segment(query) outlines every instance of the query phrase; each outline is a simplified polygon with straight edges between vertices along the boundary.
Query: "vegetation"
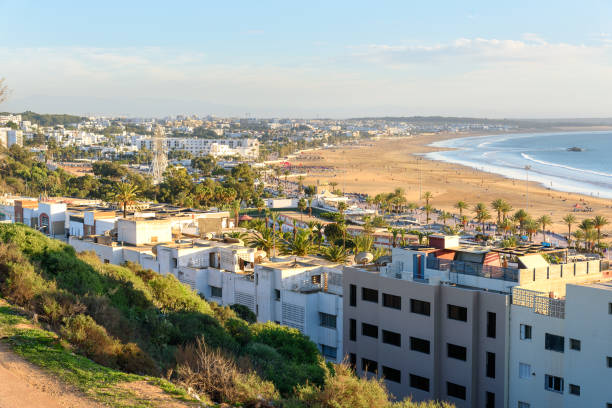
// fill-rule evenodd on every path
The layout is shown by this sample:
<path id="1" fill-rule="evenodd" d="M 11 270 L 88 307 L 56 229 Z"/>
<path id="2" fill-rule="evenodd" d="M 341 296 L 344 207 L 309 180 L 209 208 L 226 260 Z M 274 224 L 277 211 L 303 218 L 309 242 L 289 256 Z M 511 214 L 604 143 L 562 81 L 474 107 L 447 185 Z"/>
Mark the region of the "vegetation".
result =
<path id="1" fill-rule="evenodd" d="M 27 313 L 36 314 L 39 321 L 54 332 L 45 334 L 27 333 L 15 338 L 14 348 L 37 364 L 53 366 L 60 376 L 84 384 L 82 389 L 90 395 L 112 395 L 104 386 L 143 377 L 183 397 L 185 393 L 168 382 L 155 377 L 163 373 L 172 373 L 169 379 L 192 389 L 213 401 L 233 404 L 267 406 L 284 403 L 297 407 L 314 406 L 308 401 L 319 401 L 321 407 L 367 406 L 372 401 L 380 401 L 383 406 L 391 406 L 390 398 L 381 381 L 359 379 L 339 366 L 327 365 L 318 352 L 316 345 L 297 330 L 272 323 L 255 323 L 252 314 L 239 307 L 229 308 L 206 302 L 172 276 L 162 276 L 133 264 L 118 266 L 101 263 L 94 254 L 76 255 L 73 248 L 19 224 L 0 224 L 0 294 L 12 303 L 21 306 Z M 363 403 L 351 401 L 358 405 L 335 404 L 344 398 L 333 384 L 338 381 L 349 382 L 364 389 Z M 310 232 L 299 232 L 295 237 L 311 237 Z M 79 353 L 62 352 L 63 347 Z"/>

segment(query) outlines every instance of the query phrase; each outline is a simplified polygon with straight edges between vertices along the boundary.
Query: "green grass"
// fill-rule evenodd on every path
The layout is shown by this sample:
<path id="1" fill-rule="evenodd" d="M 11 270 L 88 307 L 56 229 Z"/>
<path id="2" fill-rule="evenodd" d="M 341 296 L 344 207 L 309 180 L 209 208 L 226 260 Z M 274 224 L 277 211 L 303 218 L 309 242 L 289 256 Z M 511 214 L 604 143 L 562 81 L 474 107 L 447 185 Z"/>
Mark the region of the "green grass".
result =
<path id="1" fill-rule="evenodd" d="M 130 391 L 119 387 L 120 384 L 138 381 L 144 381 L 159 388 L 173 397 L 185 401 L 193 401 L 184 390 L 161 378 L 148 377 L 125 373 L 102 366 L 80 355 L 73 353 L 67 345 L 59 340 L 54 333 L 35 327 L 32 323 L 18 308 L 10 306 L 0 306 L 0 340 L 8 344 L 13 351 L 31 363 L 42 368 L 54 376 L 71 385 L 93 399 L 113 407 L 122 408 L 149 408 L 158 407 L 154 403 L 136 395 Z"/>

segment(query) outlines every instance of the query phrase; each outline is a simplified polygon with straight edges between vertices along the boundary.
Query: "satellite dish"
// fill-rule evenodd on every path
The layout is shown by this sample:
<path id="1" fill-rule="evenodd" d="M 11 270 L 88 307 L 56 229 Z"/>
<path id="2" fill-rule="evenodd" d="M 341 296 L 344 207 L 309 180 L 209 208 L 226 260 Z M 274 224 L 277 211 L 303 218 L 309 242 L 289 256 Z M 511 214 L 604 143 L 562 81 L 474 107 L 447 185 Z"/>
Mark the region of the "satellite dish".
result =
<path id="1" fill-rule="evenodd" d="M 359 264 L 364 264 L 371 263 L 374 257 L 375 256 L 371 253 L 367 252 L 359 252 L 355 257 L 355 262 Z"/>

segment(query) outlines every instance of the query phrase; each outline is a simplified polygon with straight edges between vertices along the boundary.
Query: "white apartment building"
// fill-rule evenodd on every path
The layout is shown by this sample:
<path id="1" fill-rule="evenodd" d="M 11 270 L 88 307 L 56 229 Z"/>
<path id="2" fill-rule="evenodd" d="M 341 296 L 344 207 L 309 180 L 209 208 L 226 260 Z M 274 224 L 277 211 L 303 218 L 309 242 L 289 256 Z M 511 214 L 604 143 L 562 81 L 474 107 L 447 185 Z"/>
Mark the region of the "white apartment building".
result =
<path id="1" fill-rule="evenodd" d="M 513 292 L 510 321 L 510 346 L 509 367 L 510 407 L 524 408 L 545 407 L 595 407 L 612 408 L 612 276 L 595 275 L 594 280 L 582 275 L 583 283 L 569 283 L 552 291 L 544 287 L 544 291 L 517 287 Z M 573 275 L 573 270 L 568 272 Z"/>
<path id="2" fill-rule="evenodd" d="M 14 130 L 10 128 L 0 128 L 0 145 L 9 149 L 11 146 L 16 144 L 23 147 L 23 130 Z"/>
<path id="3" fill-rule="evenodd" d="M 259 155 L 259 140 L 249 138 L 237 139 L 213 139 L 191 138 L 165 138 L 166 147 L 169 151 L 178 150 L 183 150 L 188 152 L 195 156 L 202 156 L 211 155 L 215 157 L 238 155 L 250 159 L 256 159 Z M 152 150 L 154 142 L 152 138 L 148 137 L 146 138 L 141 138 L 136 141 L 139 147 Z"/>

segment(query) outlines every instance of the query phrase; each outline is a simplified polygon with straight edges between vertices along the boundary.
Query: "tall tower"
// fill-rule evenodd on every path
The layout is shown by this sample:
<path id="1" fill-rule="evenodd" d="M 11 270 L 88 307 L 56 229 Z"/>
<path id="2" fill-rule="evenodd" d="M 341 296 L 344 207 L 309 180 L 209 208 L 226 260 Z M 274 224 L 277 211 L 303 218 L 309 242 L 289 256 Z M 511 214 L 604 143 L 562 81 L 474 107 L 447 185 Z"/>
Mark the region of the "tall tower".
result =
<path id="1" fill-rule="evenodd" d="M 153 180 L 153 184 L 160 184 L 163 180 L 163 174 L 166 169 L 168 164 L 165 145 L 165 138 L 164 131 L 162 127 L 156 124 L 154 131 L 153 140 L 153 159 L 151 167 L 151 173 Z"/>

